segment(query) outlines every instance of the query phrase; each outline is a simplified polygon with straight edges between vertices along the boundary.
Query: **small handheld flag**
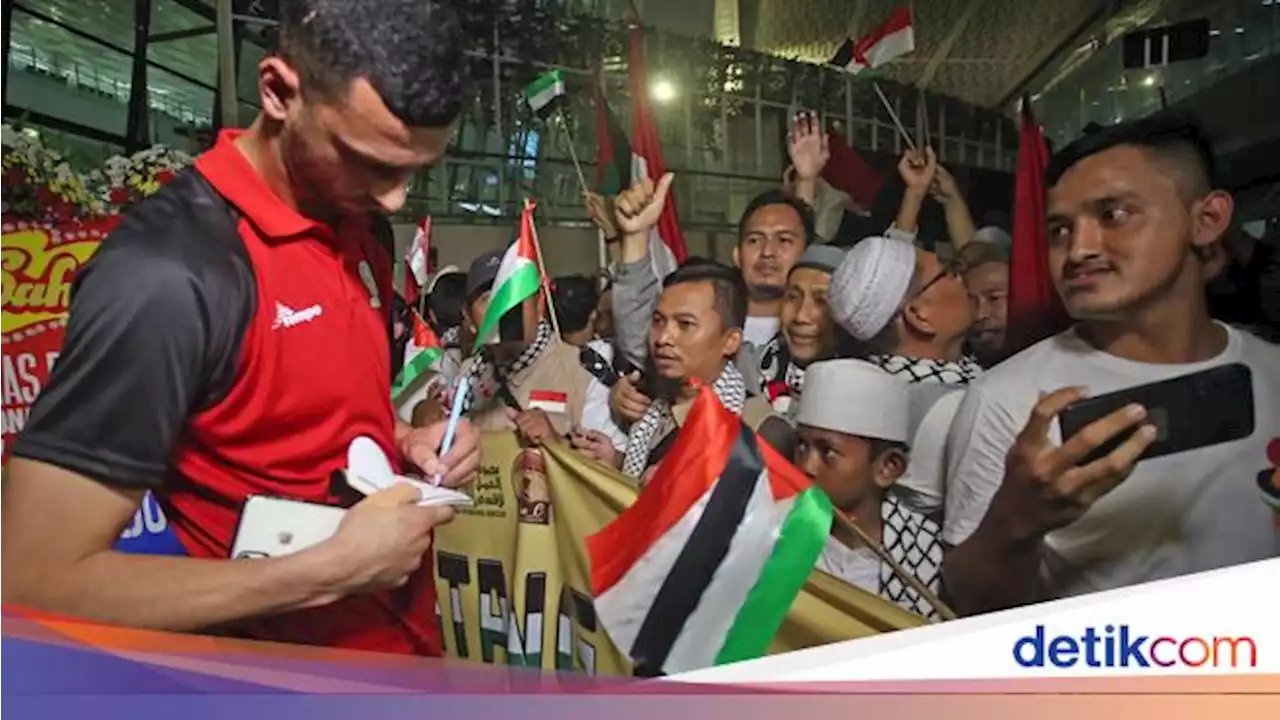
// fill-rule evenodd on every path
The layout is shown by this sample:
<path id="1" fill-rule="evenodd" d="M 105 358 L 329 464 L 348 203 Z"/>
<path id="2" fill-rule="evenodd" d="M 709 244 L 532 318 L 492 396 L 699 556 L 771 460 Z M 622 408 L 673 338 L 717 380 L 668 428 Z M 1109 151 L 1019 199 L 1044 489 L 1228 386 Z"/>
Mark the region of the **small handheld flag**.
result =
<path id="1" fill-rule="evenodd" d="M 404 393 L 415 386 L 416 380 L 426 372 L 432 369 L 443 355 L 443 348 L 435 333 L 416 311 L 412 311 L 413 331 L 409 352 L 413 353 L 393 380 L 391 392 L 393 402 L 397 402 Z"/>
<path id="2" fill-rule="evenodd" d="M 405 256 L 404 298 L 411 307 L 416 307 L 420 294 L 420 289 L 425 285 L 432 269 L 429 260 L 432 219 L 428 214 L 419 224 Z"/>
<path id="3" fill-rule="evenodd" d="M 549 113 L 558 99 L 566 95 L 566 90 L 563 75 L 559 69 L 555 69 L 539 76 L 523 90 L 526 101 L 535 114 L 543 115 Z"/>
<path id="4" fill-rule="evenodd" d="M 476 335 L 475 349 L 498 342 L 499 336 L 499 322 L 506 313 L 519 306 L 527 299 L 539 291 L 541 284 L 541 275 L 532 216 L 535 205 L 529 201 L 522 212 L 519 238 L 508 248 L 501 261 L 492 288 L 489 304 Z"/>

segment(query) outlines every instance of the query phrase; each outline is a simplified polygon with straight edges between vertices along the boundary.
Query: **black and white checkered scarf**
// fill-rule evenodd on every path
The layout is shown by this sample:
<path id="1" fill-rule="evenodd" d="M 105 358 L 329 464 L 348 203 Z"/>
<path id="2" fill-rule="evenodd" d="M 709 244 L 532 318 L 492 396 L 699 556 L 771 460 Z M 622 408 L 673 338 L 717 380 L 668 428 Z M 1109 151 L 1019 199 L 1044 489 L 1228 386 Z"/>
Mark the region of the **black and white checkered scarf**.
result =
<path id="1" fill-rule="evenodd" d="M 467 372 L 470 390 L 464 400 L 464 413 L 469 413 L 473 408 L 482 407 L 493 397 L 499 386 L 509 378 L 517 375 L 535 363 L 551 342 L 554 333 L 549 323 L 544 320 L 538 325 L 534 340 L 522 352 L 517 358 L 510 363 L 495 368 L 483 352 L 474 357 Z"/>
<path id="2" fill-rule="evenodd" d="M 675 421 L 670 400 L 665 398 L 655 398 L 639 421 L 633 424 L 628 435 L 627 448 L 622 467 L 623 473 L 638 479 L 642 476 L 648 465 L 651 444 L 657 434 Z M 734 363 L 730 362 L 712 385 L 712 389 L 723 405 L 736 414 L 741 414 L 746 400 L 746 389 L 744 379 Z"/>
<path id="3" fill-rule="evenodd" d="M 890 491 L 881 505 L 882 545 L 889 555 L 937 595 L 939 588 L 943 555 L 940 525 L 935 521 L 909 508 Z M 889 563 L 881 562 L 879 576 L 879 595 L 930 619 L 938 617 L 936 609 L 896 575 Z"/>
<path id="4" fill-rule="evenodd" d="M 928 358 L 919 358 L 888 354 L 890 355 L 871 355 L 866 358 L 892 375 L 899 376 L 909 383 L 936 383 L 950 385 L 966 385 L 982 376 L 983 371 L 980 364 L 970 356 L 964 356 L 957 362 Z"/>

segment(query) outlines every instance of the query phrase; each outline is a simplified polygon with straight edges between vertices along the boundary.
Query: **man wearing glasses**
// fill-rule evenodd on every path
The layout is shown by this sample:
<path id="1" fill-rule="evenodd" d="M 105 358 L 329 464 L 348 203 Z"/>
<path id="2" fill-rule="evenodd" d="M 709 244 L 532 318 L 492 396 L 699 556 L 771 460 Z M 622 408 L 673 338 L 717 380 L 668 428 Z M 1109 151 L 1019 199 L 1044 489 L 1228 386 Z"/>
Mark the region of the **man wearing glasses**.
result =
<path id="1" fill-rule="evenodd" d="M 861 344 L 862 357 L 912 385 L 912 464 L 898 485 L 909 493 L 909 503 L 920 512 L 931 513 L 941 510 L 945 477 L 943 455 L 948 427 L 961 399 L 963 387 L 981 375 L 981 367 L 964 353 L 965 339 L 973 319 L 973 306 L 963 281 L 963 269 L 958 260 L 944 263 L 934 254 L 897 239 L 869 237 L 854 245 L 833 274 L 829 296 L 833 318 Z"/>

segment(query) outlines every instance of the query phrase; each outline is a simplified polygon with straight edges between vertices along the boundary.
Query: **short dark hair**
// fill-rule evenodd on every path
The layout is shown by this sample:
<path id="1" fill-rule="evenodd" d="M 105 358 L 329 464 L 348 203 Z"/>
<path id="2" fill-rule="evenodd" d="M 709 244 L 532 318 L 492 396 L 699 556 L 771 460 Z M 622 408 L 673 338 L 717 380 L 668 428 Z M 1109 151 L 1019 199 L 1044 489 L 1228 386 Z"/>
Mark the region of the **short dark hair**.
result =
<path id="1" fill-rule="evenodd" d="M 1192 114 L 1181 112 L 1164 112 L 1150 117 L 1097 129 L 1072 142 L 1054 155 L 1046 170 L 1046 187 L 1053 187 L 1070 168 L 1088 157 L 1119 146 L 1128 146 L 1140 148 L 1176 165 L 1181 176 L 1180 190 L 1189 199 L 1201 197 L 1217 186 L 1218 176 L 1212 143 L 1196 118 Z"/>
<path id="2" fill-rule="evenodd" d="M 437 279 L 431 292 L 425 296 L 425 303 L 429 318 L 434 318 L 438 332 L 461 325 L 466 304 L 465 290 L 467 276 L 462 273 L 450 273 L 441 276 Z"/>
<path id="3" fill-rule="evenodd" d="M 393 114 L 407 125 L 418 127 L 445 127 L 460 115 L 466 91 L 468 62 L 464 54 L 467 35 L 458 15 L 450 3 L 434 0 L 290 0 L 280 3 L 279 34 L 279 55 L 299 72 L 305 92 L 315 92 L 321 100 L 336 101 L 344 97 L 354 79 L 366 78 Z"/>
<path id="4" fill-rule="evenodd" d="M 578 332 L 588 327 L 591 319 L 592 312 L 596 310 L 599 302 L 598 283 L 595 279 L 582 275 L 559 276 L 553 280 L 552 294 L 556 317 L 561 333 Z"/>
<path id="5" fill-rule="evenodd" d="M 691 264 L 686 262 L 665 278 L 663 282 L 664 289 L 680 284 L 695 283 L 710 283 L 714 292 L 714 305 L 723 322 L 726 329 L 743 329 L 746 321 L 748 301 L 747 288 L 742 274 L 739 270 L 715 261 L 706 260 Z"/>
<path id="6" fill-rule="evenodd" d="M 786 205 L 795 210 L 801 220 L 806 246 L 813 243 L 816 232 L 814 213 L 811 207 L 803 201 L 779 189 L 772 189 L 759 194 L 750 201 L 740 217 L 738 228 L 738 242 L 741 243 L 745 236 L 747 224 L 755 213 L 764 207 L 776 205 Z"/>
<path id="7" fill-rule="evenodd" d="M 873 461 L 887 452 L 895 450 L 899 451 L 905 454 L 908 452 L 908 446 L 902 442 L 878 438 L 868 438 L 869 442 L 869 458 Z"/>

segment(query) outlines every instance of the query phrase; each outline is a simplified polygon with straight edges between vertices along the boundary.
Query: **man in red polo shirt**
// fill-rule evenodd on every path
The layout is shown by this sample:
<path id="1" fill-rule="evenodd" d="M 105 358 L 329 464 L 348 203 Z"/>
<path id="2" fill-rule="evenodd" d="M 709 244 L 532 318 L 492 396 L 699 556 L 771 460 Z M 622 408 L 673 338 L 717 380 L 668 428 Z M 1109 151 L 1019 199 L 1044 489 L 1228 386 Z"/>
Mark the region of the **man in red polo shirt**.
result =
<path id="1" fill-rule="evenodd" d="M 194 167 L 127 217 L 76 279 L 65 350 L 14 449 L 3 491 L 3 595 L 5 602 L 130 626 L 179 630 L 213 629 L 254 638 L 427 655 L 441 652 L 429 550 L 432 528 L 452 517 L 448 508 L 420 508 L 407 484 L 362 502 L 333 475 L 347 465 L 347 449 L 358 436 L 372 439 L 389 457 L 459 485 L 479 464 L 476 433 L 465 422 L 450 453 L 437 458 L 443 427 L 412 429 L 396 421 L 391 407 L 388 320 L 392 290 L 390 257 L 374 238 L 374 223 L 403 204 L 410 176 L 443 155 L 463 104 L 464 37 L 459 18 L 445 3 L 428 0 L 298 0 L 281 4 L 280 51 L 259 64 L 261 114 L 247 131 L 224 133 Z M 334 537 L 301 552 L 273 559 L 227 560 L 246 497 L 260 495 L 351 507 Z M 125 555 L 111 549 L 147 489 L 157 494 L 189 557 Z"/>

